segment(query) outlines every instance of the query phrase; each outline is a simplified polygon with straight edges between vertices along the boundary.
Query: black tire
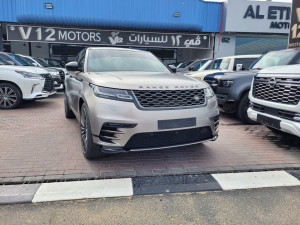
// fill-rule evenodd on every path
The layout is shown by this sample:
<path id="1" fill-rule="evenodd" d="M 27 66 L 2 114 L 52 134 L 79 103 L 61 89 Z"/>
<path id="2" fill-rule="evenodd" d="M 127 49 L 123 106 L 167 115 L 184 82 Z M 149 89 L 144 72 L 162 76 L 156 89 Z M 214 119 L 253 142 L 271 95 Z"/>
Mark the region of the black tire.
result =
<path id="1" fill-rule="evenodd" d="M 13 84 L 9 83 L 0 83 L 0 109 L 12 109 L 16 108 L 21 104 L 22 100 L 22 96 L 21 92 L 17 86 Z"/>
<path id="2" fill-rule="evenodd" d="M 64 95 L 64 103 L 65 117 L 69 119 L 74 118 L 75 118 L 75 116 L 72 110 L 70 109 L 67 97 L 68 96 Z"/>
<path id="3" fill-rule="evenodd" d="M 250 105 L 250 101 L 248 97 L 248 92 L 244 94 L 243 94 L 238 105 L 238 106 L 237 110 L 236 115 L 240 120 L 246 124 L 258 124 L 257 122 L 250 119 L 247 114 L 247 111 Z"/>
<path id="4" fill-rule="evenodd" d="M 101 150 L 101 146 L 93 143 L 93 139 L 92 134 L 89 117 L 86 105 L 84 103 L 81 108 L 80 115 L 80 128 L 81 136 L 82 150 L 85 158 L 88 159 L 99 158 L 105 156 L 105 155 Z"/>

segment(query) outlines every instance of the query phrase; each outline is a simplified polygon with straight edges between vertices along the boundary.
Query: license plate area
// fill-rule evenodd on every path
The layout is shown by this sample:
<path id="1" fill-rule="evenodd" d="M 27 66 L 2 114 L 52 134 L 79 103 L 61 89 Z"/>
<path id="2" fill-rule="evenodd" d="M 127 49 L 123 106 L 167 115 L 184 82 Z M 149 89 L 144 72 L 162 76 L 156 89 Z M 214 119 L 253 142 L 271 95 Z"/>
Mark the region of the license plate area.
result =
<path id="1" fill-rule="evenodd" d="M 173 129 L 180 128 L 191 127 L 196 126 L 196 119 L 195 117 L 193 118 L 176 119 L 170 120 L 158 120 L 158 128 L 159 130 L 166 129 Z"/>
<path id="2" fill-rule="evenodd" d="M 280 124 L 281 121 L 276 119 L 271 118 L 260 114 L 258 114 L 257 117 L 257 122 L 261 123 L 268 126 L 273 127 L 271 128 L 281 129 Z"/>

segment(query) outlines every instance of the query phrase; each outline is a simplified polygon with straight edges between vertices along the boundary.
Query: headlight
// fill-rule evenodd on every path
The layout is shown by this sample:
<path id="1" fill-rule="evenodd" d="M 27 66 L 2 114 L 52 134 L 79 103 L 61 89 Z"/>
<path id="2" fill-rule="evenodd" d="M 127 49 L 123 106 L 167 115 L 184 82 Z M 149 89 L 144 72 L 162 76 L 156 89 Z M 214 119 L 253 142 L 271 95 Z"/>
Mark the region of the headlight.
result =
<path id="1" fill-rule="evenodd" d="M 59 76 L 59 72 L 50 72 L 50 75 L 55 76 Z"/>
<path id="2" fill-rule="evenodd" d="M 133 97 L 130 92 L 126 90 L 116 89 L 102 87 L 94 86 L 94 94 L 98 97 L 108 98 L 111 99 L 123 101 L 133 101 Z"/>
<path id="3" fill-rule="evenodd" d="M 38 74 L 24 71 L 14 71 L 24 76 L 24 78 L 34 79 L 38 79 L 43 80 L 44 78 Z"/>
<path id="4" fill-rule="evenodd" d="M 220 87 L 231 87 L 234 82 L 230 80 L 222 80 L 220 83 Z"/>
<path id="5" fill-rule="evenodd" d="M 207 88 L 205 90 L 206 97 L 209 99 L 213 97 L 214 97 L 214 92 L 211 87 Z"/>

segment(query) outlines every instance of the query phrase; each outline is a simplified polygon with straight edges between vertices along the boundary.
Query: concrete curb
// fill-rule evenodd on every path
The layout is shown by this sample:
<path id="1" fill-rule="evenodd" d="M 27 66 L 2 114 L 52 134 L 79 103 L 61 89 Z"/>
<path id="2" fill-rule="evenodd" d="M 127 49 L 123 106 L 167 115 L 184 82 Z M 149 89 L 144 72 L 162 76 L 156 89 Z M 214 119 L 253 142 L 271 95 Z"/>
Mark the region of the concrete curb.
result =
<path id="1" fill-rule="evenodd" d="M 199 168 L 176 169 L 162 170 L 150 170 L 128 171 L 94 173 L 62 174 L 53 175 L 31 176 L 6 177 L 0 178 L 0 185 L 28 184 L 37 183 L 57 182 L 74 181 L 96 180 L 103 179 L 114 179 L 125 178 L 146 177 L 166 176 L 183 175 L 197 175 L 202 174 L 225 173 L 254 172 L 281 170 L 300 170 L 300 164 L 271 164 L 269 165 L 258 165 L 236 166 L 213 167 Z"/>
<path id="2" fill-rule="evenodd" d="M 300 170 L 288 171 L 279 171 L 249 172 L 235 173 L 209 174 L 192 175 L 170 176 L 142 177 L 114 179 L 100 180 L 77 181 L 34 184 L 8 185 L 0 185 L 0 204 L 30 203 L 69 200 L 74 200 L 95 198 L 116 197 L 125 197 L 137 195 L 145 195 L 170 193 L 189 192 L 212 191 L 271 187 L 296 186 L 300 186 Z"/>

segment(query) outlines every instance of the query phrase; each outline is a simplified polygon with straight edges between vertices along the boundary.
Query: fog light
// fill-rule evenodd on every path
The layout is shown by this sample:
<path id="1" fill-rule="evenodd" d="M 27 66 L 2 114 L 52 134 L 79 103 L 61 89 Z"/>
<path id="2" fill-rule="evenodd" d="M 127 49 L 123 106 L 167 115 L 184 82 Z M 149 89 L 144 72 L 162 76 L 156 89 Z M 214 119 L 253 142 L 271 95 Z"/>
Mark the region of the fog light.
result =
<path id="1" fill-rule="evenodd" d="M 294 119 L 293 117 L 294 121 L 299 122 L 300 122 L 300 114 L 295 114 Z"/>

